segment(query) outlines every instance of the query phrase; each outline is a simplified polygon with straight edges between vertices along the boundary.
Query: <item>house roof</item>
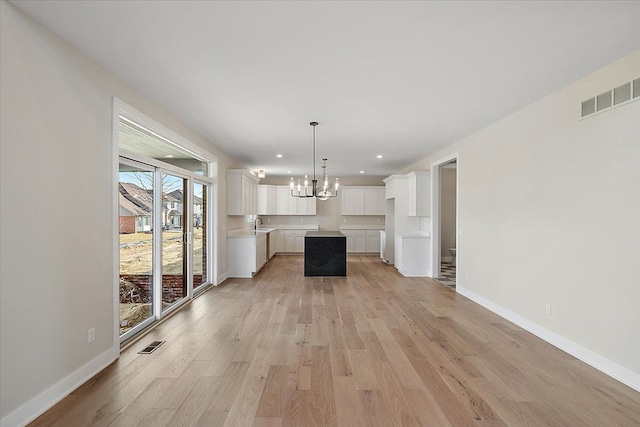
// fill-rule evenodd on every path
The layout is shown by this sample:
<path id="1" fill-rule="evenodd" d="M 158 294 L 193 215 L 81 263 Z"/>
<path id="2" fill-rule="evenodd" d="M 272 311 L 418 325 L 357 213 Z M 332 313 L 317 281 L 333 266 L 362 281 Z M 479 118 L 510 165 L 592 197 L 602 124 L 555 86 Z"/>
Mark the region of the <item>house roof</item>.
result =
<path id="1" fill-rule="evenodd" d="M 119 203 L 120 207 L 130 212 L 134 216 L 148 216 L 151 214 L 140 207 L 126 198 L 121 192 L 119 195 Z"/>
<path id="2" fill-rule="evenodd" d="M 119 189 L 120 195 L 146 213 L 143 215 L 148 215 L 152 211 L 153 203 L 153 191 L 142 188 L 135 184 L 131 183 L 119 183 Z"/>
<path id="3" fill-rule="evenodd" d="M 177 201 L 181 203 L 183 202 L 183 200 L 184 196 L 182 191 L 180 190 L 175 190 L 167 194 L 172 197 Z M 194 202 L 194 204 L 201 205 L 202 203 L 202 198 L 199 197 L 195 195 L 193 196 Z"/>

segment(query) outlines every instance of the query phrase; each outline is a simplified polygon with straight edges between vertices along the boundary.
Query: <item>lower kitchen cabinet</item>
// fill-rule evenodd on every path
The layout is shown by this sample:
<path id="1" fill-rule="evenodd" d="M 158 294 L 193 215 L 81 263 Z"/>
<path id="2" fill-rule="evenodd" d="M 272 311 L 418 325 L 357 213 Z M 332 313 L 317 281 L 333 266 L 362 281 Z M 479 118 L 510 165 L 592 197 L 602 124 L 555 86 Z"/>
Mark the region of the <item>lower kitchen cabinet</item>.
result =
<path id="1" fill-rule="evenodd" d="M 430 262 L 430 238 L 426 235 L 415 234 L 411 235 L 395 235 L 395 266 L 401 274 L 407 277 L 428 277 L 431 275 Z"/>
<path id="2" fill-rule="evenodd" d="M 380 229 L 351 228 L 341 227 L 340 231 L 347 237 L 347 253 L 378 253 L 380 249 Z"/>

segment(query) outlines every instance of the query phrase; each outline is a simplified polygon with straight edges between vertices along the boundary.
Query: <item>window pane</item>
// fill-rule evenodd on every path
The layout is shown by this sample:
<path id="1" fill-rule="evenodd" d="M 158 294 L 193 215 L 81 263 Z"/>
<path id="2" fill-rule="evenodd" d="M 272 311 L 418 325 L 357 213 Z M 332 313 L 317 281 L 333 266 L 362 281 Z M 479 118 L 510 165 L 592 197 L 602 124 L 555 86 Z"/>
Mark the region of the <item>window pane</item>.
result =
<path id="1" fill-rule="evenodd" d="M 154 172 L 120 163 L 119 171 L 119 268 L 120 336 L 153 315 L 153 237 L 151 223 L 151 219 L 153 215 L 153 188 Z"/>
<path id="2" fill-rule="evenodd" d="M 208 176 L 208 163 L 204 162 L 180 147 L 169 143 L 140 126 L 126 121 L 120 120 L 119 127 L 119 148 L 138 154 L 168 163 L 199 175 Z"/>
<path id="3" fill-rule="evenodd" d="M 207 186 L 199 183 L 194 183 L 193 212 L 193 285 L 195 289 L 208 282 L 207 271 L 207 213 Z"/>
<path id="4" fill-rule="evenodd" d="M 184 242 L 184 208 L 186 179 L 163 173 L 162 178 L 163 205 L 162 222 L 163 227 L 162 250 L 162 292 L 163 310 L 187 295 L 186 280 L 186 266 Z"/>

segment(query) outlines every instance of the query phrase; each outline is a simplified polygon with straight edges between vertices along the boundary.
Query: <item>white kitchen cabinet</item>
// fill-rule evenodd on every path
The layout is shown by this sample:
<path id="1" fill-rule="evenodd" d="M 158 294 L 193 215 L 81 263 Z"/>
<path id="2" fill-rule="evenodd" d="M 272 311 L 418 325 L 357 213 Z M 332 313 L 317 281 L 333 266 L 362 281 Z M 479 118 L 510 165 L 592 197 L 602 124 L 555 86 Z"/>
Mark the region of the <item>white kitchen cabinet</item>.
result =
<path id="1" fill-rule="evenodd" d="M 406 277 L 429 277 L 431 273 L 430 264 L 430 240 L 429 236 L 424 234 L 402 235 L 395 234 L 395 257 L 394 264 L 400 273 Z"/>
<path id="2" fill-rule="evenodd" d="M 256 272 L 260 270 L 263 267 L 267 260 L 267 234 L 261 234 L 256 237 Z"/>
<path id="3" fill-rule="evenodd" d="M 341 233 L 345 234 L 347 242 L 347 253 L 364 253 L 366 248 L 366 230 L 362 229 L 358 230 L 346 229 L 341 229 Z"/>
<path id="4" fill-rule="evenodd" d="M 366 186 L 364 187 L 343 187 L 341 191 L 342 195 L 342 199 L 341 215 L 385 215 L 385 188 L 381 186 Z"/>
<path id="5" fill-rule="evenodd" d="M 354 226 L 358 228 L 342 227 L 339 230 L 347 237 L 347 253 L 378 253 L 380 249 L 380 228 L 372 229 L 366 229 L 366 226 Z"/>
<path id="6" fill-rule="evenodd" d="M 272 185 L 257 185 L 257 211 L 258 215 L 277 215 L 277 187 Z"/>
<path id="7" fill-rule="evenodd" d="M 274 256 L 277 251 L 277 230 L 274 230 L 269 233 L 268 234 L 268 242 L 267 249 L 268 247 L 267 253 L 268 251 L 267 261 L 268 261 Z"/>
<path id="8" fill-rule="evenodd" d="M 365 253 L 374 253 L 379 252 L 380 248 L 380 230 L 365 230 Z"/>
<path id="9" fill-rule="evenodd" d="M 229 277 L 250 278 L 261 269 L 266 262 L 267 258 L 267 249 L 266 245 L 267 233 L 261 233 L 256 236 L 232 237 L 227 237 L 228 251 L 228 257 Z"/>
<path id="10" fill-rule="evenodd" d="M 273 247 L 274 253 L 285 252 L 285 230 L 277 229 L 270 233 L 273 237 L 274 246 Z"/>
<path id="11" fill-rule="evenodd" d="M 290 195 L 290 190 L 288 186 L 277 186 L 276 191 L 277 198 L 276 207 L 276 215 L 287 215 L 288 200 L 293 197 Z"/>
<path id="12" fill-rule="evenodd" d="M 307 230 L 293 230 L 294 238 L 294 252 L 303 253 L 304 251 L 305 233 L 306 235 Z"/>
<path id="13" fill-rule="evenodd" d="M 303 198 L 293 197 L 289 186 L 270 186 L 275 188 L 275 208 L 270 215 L 316 215 L 316 198 Z"/>
<path id="14" fill-rule="evenodd" d="M 380 186 L 381 187 L 373 187 L 365 188 L 364 193 L 364 199 L 365 205 L 364 209 L 365 215 L 385 215 L 385 188 Z"/>
<path id="15" fill-rule="evenodd" d="M 392 199 L 396 198 L 398 191 L 399 180 L 403 180 L 406 179 L 405 175 L 392 175 L 382 180 L 385 184 L 385 199 Z"/>
<path id="16" fill-rule="evenodd" d="M 356 253 L 362 253 L 366 252 L 366 235 L 363 233 L 358 233 L 353 235 L 353 251 Z"/>
<path id="17" fill-rule="evenodd" d="M 257 188 L 258 178 L 245 170 L 237 169 L 229 169 L 227 172 L 227 215 L 253 215 L 257 214 Z"/>
<path id="18" fill-rule="evenodd" d="M 342 193 L 342 202 L 341 215 L 364 215 L 364 188 L 356 187 L 343 187 L 341 191 Z"/>
<path id="19" fill-rule="evenodd" d="M 408 174 L 407 173 L 409 195 L 408 206 L 408 216 L 430 216 L 431 179 L 431 175 L 430 171 L 414 171 Z"/>
<path id="20" fill-rule="evenodd" d="M 294 230 L 284 230 L 284 252 L 294 252 Z"/>

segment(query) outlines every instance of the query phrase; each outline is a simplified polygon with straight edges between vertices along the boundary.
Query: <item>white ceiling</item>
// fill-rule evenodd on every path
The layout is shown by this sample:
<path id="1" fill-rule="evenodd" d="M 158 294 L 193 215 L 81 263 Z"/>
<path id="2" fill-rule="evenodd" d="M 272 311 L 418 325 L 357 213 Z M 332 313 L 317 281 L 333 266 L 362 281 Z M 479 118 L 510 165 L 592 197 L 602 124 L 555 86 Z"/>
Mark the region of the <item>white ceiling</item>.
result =
<path id="1" fill-rule="evenodd" d="M 640 48 L 640 2 L 588 1 L 480 2 L 280 2 L 140 1 L 17 1 L 13 3 L 170 111 L 228 153 L 255 169 L 265 169 L 269 176 L 311 172 L 311 121 L 321 122 L 317 130 L 318 158 L 328 157 L 330 176 L 357 175 L 361 169 L 368 175 L 388 175 Z"/>

